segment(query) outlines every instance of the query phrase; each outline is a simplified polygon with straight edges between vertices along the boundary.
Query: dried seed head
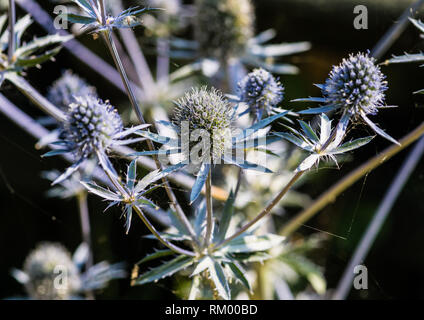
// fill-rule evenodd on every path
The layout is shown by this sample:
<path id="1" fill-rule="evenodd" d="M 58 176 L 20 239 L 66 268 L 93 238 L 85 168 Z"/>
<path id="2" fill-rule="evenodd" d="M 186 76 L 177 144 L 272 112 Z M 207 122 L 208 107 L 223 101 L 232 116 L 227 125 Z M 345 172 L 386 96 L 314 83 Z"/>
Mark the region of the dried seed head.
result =
<path id="1" fill-rule="evenodd" d="M 199 45 L 200 53 L 202 56 L 216 58 L 224 61 L 230 57 L 243 55 L 245 49 L 248 41 L 254 36 L 254 12 L 252 4 L 250 0 L 196 0 L 197 13 L 196 18 L 195 35 Z"/>
<path id="2" fill-rule="evenodd" d="M 78 290 L 81 284 L 78 270 L 72 261 L 71 255 L 64 247 L 59 244 L 46 243 L 42 243 L 33 251 L 29 254 L 24 263 L 24 272 L 29 276 L 29 280 L 25 285 L 27 292 L 31 298 L 41 300 L 58 300 L 71 298 L 72 294 Z"/>
<path id="3" fill-rule="evenodd" d="M 176 126 L 182 129 L 187 122 L 190 134 L 195 130 L 203 130 L 208 133 L 212 146 L 210 155 L 214 161 L 219 160 L 225 151 L 231 144 L 231 140 L 228 138 L 231 133 L 231 127 L 234 115 L 234 109 L 231 105 L 225 98 L 220 91 L 213 88 L 209 90 L 205 87 L 199 88 L 195 88 L 185 94 L 185 96 L 177 101 L 177 110 L 173 121 Z M 182 137 L 183 140 L 189 137 Z"/>
<path id="4" fill-rule="evenodd" d="M 334 66 L 323 88 L 323 95 L 327 100 L 327 104 L 347 109 L 355 115 L 359 115 L 361 110 L 367 114 L 376 114 L 379 107 L 383 104 L 385 96 L 384 92 L 387 90 L 385 78 L 379 67 L 375 65 L 375 59 L 366 54 L 359 53 L 355 55 L 350 55 L 348 59 L 344 59 L 342 63 L 338 66 Z"/>
<path id="5" fill-rule="evenodd" d="M 89 86 L 87 82 L 76 75 L 70 70 L 66 70 L 60 78 L 53 83 L 48 92 L 47 99 L 55 105 L 65 110 L 69 108 L 69 106 L 74 100 L 74 95 L 83 96 L 97 96 L 96 90 L 93 86 Z"/>
<path id="6" fill-rule="evenodd" d="M 261 68 L 255 70 L 244 77 L 239 84 L 239 93 L 241 101 L 245 103 L 250 107 L 252 112 L 256 115 L 263 112 L 267 114 L 271 114 L 273 108 L 279 104 L 284 99 L 284 88 L 278 80 L 270 73 Z"/>
<path id="7" fill-rule="evenodd" d="M 67 116 L 67 120 L 64 125 L 66 140 L 73 143 L 79 157 L 88 158 L 95 150 L 106 151 L 113 141 L 113 137 L 117 134 L 123 131 L 123 124 L 121 119 L 115 108 L 108 103 L 92 96 L 85 96 L 83 97 L 75 97 L 75 103 L 71 103 Z"/>

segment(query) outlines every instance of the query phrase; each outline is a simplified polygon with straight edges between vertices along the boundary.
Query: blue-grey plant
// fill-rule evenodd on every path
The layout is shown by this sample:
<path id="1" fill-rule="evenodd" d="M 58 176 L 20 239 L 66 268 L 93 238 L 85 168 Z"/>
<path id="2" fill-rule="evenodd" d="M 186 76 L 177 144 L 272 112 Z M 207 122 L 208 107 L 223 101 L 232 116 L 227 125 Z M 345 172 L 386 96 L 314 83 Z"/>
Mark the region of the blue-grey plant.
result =
<path id="1" fill-rule="evenodd" d="M 331 122 L 325 114 L 321 114 L 320 119 L 320 134 L 318 134 L 312 129 L 310 125 L 299 119 L 299 123 L 302 129 L 302 133 L 293 128 L 289 128 L 293 133 L 273 133 L 291 142 L 300 148 L 312 154 L 299 165 L 295 172 L 300 172 L 308 170 L 317 164 L 319 164 L 321 158 L 333 160 L 337 165 L 336 155 L 343 154 L 361 147 L 369 143 L 374 137 L 369 137 L 361 138 L 342 144 L 343 140 L 345 137 L 349 121 L 347 116 L 345 116 L 336 128 L 332 130 Z M 334 135 L 334 140 L 330 139 Z"/>
<path id="2" fill-rule="evenodd" d="M 248 112 L 252 113 L 257 120 L 261 120 L 262 116 L 265 115 L 270 116 L 283 111 L 276 107 L 284 100 L 284 86 L 269 72 L 261 68 L 254 70 L 243 78 L 239 83 L 239 92 L 238 90 L 239 101 L 247 105 L 248 107 L 241 115 Z"/>
<path id="3" fill-rule="evenodd" d="M 317 114 L 336 110 L 340 110 L 345 113 L 356 119 L 360 119 L 379 135 L 392 142 L 398 145 L 397 141 L 385 132 L 369 119 L 368 115 L 376 115 L 379 109 L 388 107 L 384 103 L 387 86 L 384 75 L 375 63 L 375 59 L 369 56 L 369 53 L 359 53 L 355 55 L 350 55 L 348 59 L 343 59 L 342 63 L 338 66 L 334 66 L 325 84 L 317 85 L 322 91 L 323 98 L 317 98 L 313 97 L 305 99 L 297 99 L 293 101 L 310 102 L 318 102 L 323 104 L 323 106 L 302 111 L 303 114 Z"/>
<path id="4" fill-rule="evenodd" d="M 28 256 L 25 260 L 23 270 L 13 269 L 12 272 L 13 277 L 24 286 L 27 292 L 29 299 L 40 300 L 57 300 L 80 299 L 79 294 L 94 290 L 104 289 L 112 279 L 126 278 L 126 272 L 124 268 L 124 264 L 120 263 L 111 265 L 105 261 L 99 263 L 86 270 L 82 270 L 88 255 L 88 248 L 86 244 L 81 244 L 72 257 L 67 249 L 60 244 L 56 243 L 43 242 L 39 244 Z M 66 278 L 58 281 L 61 276 Z"/>
<path id="5" fill-rule="evenodd" d="M 138 138 L 132 139 L 127 139 L 128 136 L 136 132 L 149 126 L 150 125 L 141 125 L 133 127 L 129 129 L 124 129 L 123 123 L 116 109 L 107 101 L 105 102 L 94 96 L 86 96 L 82 97 L 75 97 L 75 102 L 70 105 L 66 115 L 66 119 L 63 124 L 62 139 L 53 144 L 58 145 L 62 148 L 47 153 L 43 156 L 48 157 L 68 153 L 74 154 L 76 160 L 72 166 L 67 169 L 64 173 L 52 183 L 57 184 L 65 179 L 80 168 L 84 161 L 93 156 L 104 158 L 112 146 L 120 145 L 119 146 L 131 144 L 143 140 Z"/>
<path id="6" fill-rule="evenodd" d="M 250 169 L 265 172 L 271 172 L 270 170 L 258 164 L 251 163 L 244 159 L 234 159 L 237 154 L 237 150 L 243 150 L 248 146 L 257 147 L 261 144 L 270 143 L 274 139 L 259 139 L 252 136 L 260 130 L 268 126 L 276 120 L 285 116 L 288 112 L 283 112 L 260 121 L 249 128 L 236 133 L 233 123 L 236 114 L 236 110 L 223 95 L 222 93 L 213 88 L 201 87 L 195 88 L 176 102 L 177 107 L 173 123 L 162 121 L 161 123 L 172 129 L 179 138 L 179 140 L 169 137 L 164 137 L 148 131 L 137 133 L 168 148 L 163 150 L 139 152 L 132 155 L 137 156 L 171 154 L 180 154 L 183 158 L 175 167 L 182 169 L 192 164 L 200 167 L 195 184 L 191 192 L 190 203 L 194 202 L 200 194 L 210 173 L 211 165 L 222 163 L 235 165 L 243 169 Z M 200 129 L 200 134 L 204 133 L 209 141 L 193 142 L 193 132 Z M 193 159 L 193 152 L 200 159 Z M 198 154 L 199 150 L 203 153 Z"/>
<path id="7" fill-rule="evenodd" d="M 390 59 L 386 61 L 385 60 L 385 64 L 389 64 L 410 63 L 419 63 L 424 62 L 424 53 L 420 53 L 412 54 L 405 53 L 404 55 L 398 56 L 394 56 Z M 420 20 L 409 18 L 410 22 L 423 34 L 424 34 L 424 23 Z M 416 94 L 424 94 L 424 89 L 422 89 L 415 92 L 413 93 Z"/>
<path id="8" fill-rule="evenodd" d="M 74 96 L 88 96 L 97 97 L 97 91 L 95 87 L 89 85 L 86 81 L 75 74 L 70 70 L 66 70 L 59 79 L 54 82 L 49 89 L 47 95 L 48 100 L 58 107 L 62 108 L 63 110 L 67 110 L 69 108 L 70 104 L 74 102 Z"/>
<path id="9" fill-rule="evenodd" d="M 29 42 L 24 42 L 22 37 L 26 34 L 26 30 L 31 26 L 32 22 L 30 15 L 27 15 L 18 20 L 14 26 L 13 42 L 9 34 L 9 30 L 5 27 L 7 20 L 7 14 L 0 16 L 0 32 L 3 30 L 0 37 L 0 86 L 6 78 L 14 84 L 17 76 L 22 74 L 29 68 L 39 66 L 45 62 L 53 59 L 59 52 L 62 44 L 72 38 L 72 36 L 51 35 L 35 38 Z"/>

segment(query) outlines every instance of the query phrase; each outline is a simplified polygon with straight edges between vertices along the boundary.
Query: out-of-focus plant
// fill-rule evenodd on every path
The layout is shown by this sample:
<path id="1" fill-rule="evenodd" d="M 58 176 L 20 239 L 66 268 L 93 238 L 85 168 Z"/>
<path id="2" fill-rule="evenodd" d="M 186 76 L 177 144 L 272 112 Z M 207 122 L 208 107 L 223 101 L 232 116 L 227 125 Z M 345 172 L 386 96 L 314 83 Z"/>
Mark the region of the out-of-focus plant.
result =
<path id="1" fill-rule="evenodd" d="M 88 248 L 86 244 L 80 245 L 75 252 L 72 257 L 66 248 L 59 244 L 46 242 L 38 245 L 26 258 L 22 270 L 12 269 L 12 275 L 17 281 L 24 285 L 26 291 L 29 299 L 42 300 L 54 300 L 83 299 L 80 295 L 93 290 L 98 290 L 106 288 L 111 280 L 125 278 L 126 274 L 124 264 L 120 263 L 111 265 L 105 261 L 99 263 L 84 271 L 84 266 L 85 262 L 88 258 Z"/>

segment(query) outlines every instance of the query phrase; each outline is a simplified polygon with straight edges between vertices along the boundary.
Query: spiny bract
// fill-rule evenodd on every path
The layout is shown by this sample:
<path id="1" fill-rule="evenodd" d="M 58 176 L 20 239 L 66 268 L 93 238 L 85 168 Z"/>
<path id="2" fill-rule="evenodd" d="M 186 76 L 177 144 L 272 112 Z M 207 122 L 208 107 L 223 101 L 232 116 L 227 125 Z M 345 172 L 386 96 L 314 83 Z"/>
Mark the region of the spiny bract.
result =
<path id="1" fill-rule="evenodd" d="M 55 81 L 49 90 L 47 98 L 51 102 L 57 106 L 62 108 L 66 110 L 73 101 L 74 103 L 74 95 L 83 96 L 97 96 L 96 89 L 92 86 L 88 85 L 88 83 L 70 70 L 66 70 L 60 78 Z"/>
<path id="2" fill-rule="evenodd" d="M 31 298 L 41 300 L 58 300 L 71 298 L 72 294 L 78 290 L 81 284 L 78 271 L 72 260 L 70 253 L 64 247 L 59 244 L 42 243 L 33 251 L 29 254 L 24 263 L 24 271 L 29 277 L 28 281 L 25 285 L 27 292 Z M 62 272 L 66 279 L 58 286 L 55 282 L 59 275 L 58 271 Z"/>
<path id="3" fill-rule="evenodd" d="M 353 115 L 358 116 L 362 110 L 366 114 L 376 114 L 378 110 L 377 108 L 382 106 L 385 98 L 384 92 L 387 90 L 387 83 L 379 67 L 375 65 L 375 59 L 366 54 L 360 53 L 354 55 L 350 55 L 348 59 L 344 59 L 342 63 L 338 66 L 333 67 L 329 77 L 323 87 L 323 94 L 326 99 L 328 104 L 339 108 L 348 109 Z"/>
<path id="4" fill-rule="evenodd" d="M 216 58 L 224 61 L 231 57 L 236 57 L 243 54 L 248 41 L 254 36 L 254 12 L 252 4 L 250 0 L 196 0 L 197 11 L 195 31 L 195 37 L 199 44 L 200 54 L 204 57 Z"/>
<path id="5" fill-rule="evenodd" d="M 225 98 L 220 91 L 213 88 L 209 91 L 206 86 L 201 88 L 194 88 L 183 97 L 176 102 L 177 108 L 173 122 L 179 128 L 183 130 L 184 122 L 187 122 L 190 133 L 197 129 L 204 130 L 208 133 L 213 146 L 211 152 L 212 159 L 216 160 L 220 159 L 226 149 L 231 147 L 231 140 L 228 138 L 231 133 L 231 127 L 234 116 L 234 108 Z M 183 139 L 188 137 L 182 137 Z"/>
<path id="6" fill-rule="evenodd" d="M 265 112 L 267 115 L 272 114 L 272 109 L 282 101 L 284 97 L 284 88 L 278 80 L 269 72 L 261 68 L 259 68 L 245 76 L 239 83 L 239 90 L 240 100 L 248 105 L 256 116 L 260 115 Z"/>
<path id="7" fill-rule="evenodd" d="M 75 149 L 80 157 L 87 158 L 96 150 L 105 151 L 113 142 L 113 137 L 117 134 L 123 131 L 123 123 L 116 109 L 108 103 L 92 96 L 85 96 L 83 97 L 75 97 L 75 103 L 71 103 L 67 118 L 67 120 L 64 125 L 66 139 L 74 144 Z"/>

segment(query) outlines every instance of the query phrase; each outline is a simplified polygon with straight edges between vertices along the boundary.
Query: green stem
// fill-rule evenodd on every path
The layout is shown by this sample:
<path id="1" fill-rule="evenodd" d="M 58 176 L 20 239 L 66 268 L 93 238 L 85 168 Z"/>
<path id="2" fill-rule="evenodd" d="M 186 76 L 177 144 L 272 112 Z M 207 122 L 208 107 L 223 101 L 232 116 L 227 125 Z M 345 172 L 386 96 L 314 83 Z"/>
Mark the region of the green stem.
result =
<path id="1" fill-rule="evenodd" d="M 209 244 L 210 244 L 212 232 L 213 222 L 213 209 L 211 191 L 211 184 L 212 186 L 211 179 L 211 171 L 210 169 L 206 183 L 206 197 L 207 217 L 206 232 L 205 236 L 205 240 L 204 244 L 205 248 L 208 248 Z"/>
<path id="2" fill-rule="evenodd" d="M 137 206 L 133 206 L 133 208 L 144 223 L 153 235 L 164 245 L 175 252 L 179 254 L 195 257 L 195 253 L 186 250 L 174 245 L 163 238 L 155 228 L 150 222 L 139 207 Z"/>
<path id="3" fill-rule="evenodd" d="M 125 87 L 129 98 L 133 108 L 141 124 L 145 124 L 146 123 L 142 114 L 141 110 L 139 106 L 136 98 L 132 90 L 126 73 L 113 40 L 111 31 L 109 29 L 103 33 L 103 37 L 107 45 L 112 56 L 116 66 L 120 74 Z M 194 247 L 197 248 L 199 247 L 199 243 L 197 239 L 193 228 L 181 207 L 178 203 L 177 199 L 170 186 L 168 181 L 165 177 L 162 181 L 163 181 L 165 189 L 169 198 L 171 202 L 171 205 L 176 212 L 179 219 L 185 226 L 189 232 L 192 239 Z M 157 157 L 154 157 L 155 162 L 158 169 L 162 169 L 162 166 Z M 154 150 L 154 144 L 149 140 L 147 140 L 149 150 Z"/>
<path id="4" fill-rule="evenodd" d="M 16 14 L 15 1 L 13 0 L 9 0 L 9 8 L 8 12 L 9 18 L 9 37 L 8 56 L 8 60 L 9 64 L 13 62 L 13 59 L 15 51 L 16 41 L 15 34 L 15 30 Z"/>
<path id="5" fill-rule="evenodd" d="M 251 221 L 244 226 L 240 229 L 234 234 L 215 246 L 214 249 L 217 249 L 223 246 L 239 236 L 249 229 L 255 224 L 270 213 L 273 208 L 277 205 L 284 196 L 299 179 L 305 171 L 301 171 L 296 173 L 289 182 L 277 196 L 268 204 L 266 208 Z"/>
<path id="6" fill-rule="evenodd" d="M 89 212 L 87 200 L 87 192 L 81 191 L 77 196 L 81 227 L 82 235 L 83 242 L 88 246 L 88 256 L 87 260 L 85 264 L 85 270 L 90 269 L 93 265 L 93 254 L 91 236 L 91 229 L 90 225 Z M 94 295 L 92 291 L 87 291 L 86 295 L 89 300 L 94 300 Z"/>
<path id="7" fill-rule="evenodd" d="M 370 172 L 381 165 L 424 135 L 424 122 L 419 127 L 400 140 L 400 145 L 393 145 L 382 152 L 365 163 L 345 177 L 323 194 L 308 208 L 299 214 L 287 224 L 283 228 L 280 233 L 285 236 L 287 236 L 291 234 L 326 206 L 334 201 L 340 194 Z"/>

